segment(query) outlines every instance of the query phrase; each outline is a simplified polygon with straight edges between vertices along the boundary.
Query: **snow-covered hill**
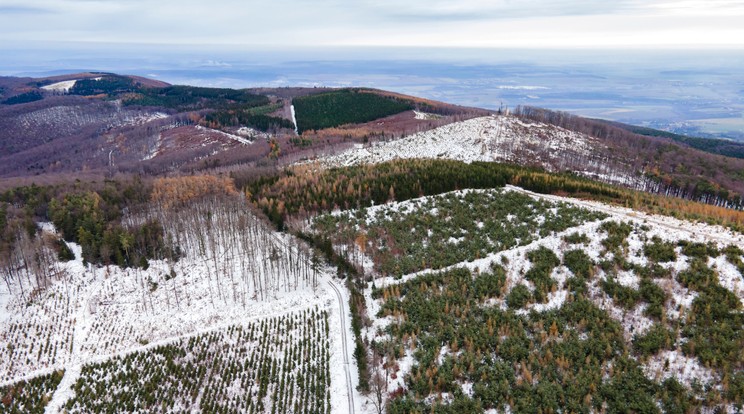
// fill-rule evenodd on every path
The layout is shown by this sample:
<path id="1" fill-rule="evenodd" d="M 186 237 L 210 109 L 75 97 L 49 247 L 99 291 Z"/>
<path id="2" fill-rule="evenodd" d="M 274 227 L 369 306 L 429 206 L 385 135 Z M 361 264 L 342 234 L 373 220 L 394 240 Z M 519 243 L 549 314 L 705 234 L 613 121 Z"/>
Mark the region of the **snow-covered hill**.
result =
<path id="1" fill-rule="evenodd" d="M 628 169 L 622 159 L 616 158 L 612 159 L 604 155 L 610 152 L 606 145 L 595 138 L 552 125 L 528 121 L 507 115 L 494 115 L 453 123 L 431 130 L 414 134 L 393 141 L 379 142 L 361 147 L 355 147 L 341 153 L 321 157 L 318 161 L 326 167 L 355 165 L 365 163 L 379 163 L 396 159 L 415 158 L 437 158 L 458 160 L 465 162 L 486 161 L 507 162 L 542 167 L 550 171 L 572 171 L 608 182 L 638 186 L 639 179 L 634 172 Z"/>

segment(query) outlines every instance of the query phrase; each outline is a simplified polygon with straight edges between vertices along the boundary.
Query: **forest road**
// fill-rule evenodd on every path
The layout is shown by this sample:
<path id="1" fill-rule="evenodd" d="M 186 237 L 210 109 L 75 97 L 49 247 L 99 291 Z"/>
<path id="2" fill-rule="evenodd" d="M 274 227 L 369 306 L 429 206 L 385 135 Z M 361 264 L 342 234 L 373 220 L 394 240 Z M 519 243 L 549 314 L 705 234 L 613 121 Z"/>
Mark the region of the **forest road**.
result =
<path id="1" fill-rule="evenodd" d="M 348 353 L 346 321 L 347 317 L 347 313 L 345 309 L 343 297 L 338 287 L 330 279 L 328 282 L 330 286 L 334 291 L 338 299 L 339 303 L 340 316 L 343 352 L 344 369 L 346 374 L 347 390 L 349 409 L 348 413 L 355 413 L 355 408 L 353 398 L 353 388 L 349 366 L 350 366 Z"/>

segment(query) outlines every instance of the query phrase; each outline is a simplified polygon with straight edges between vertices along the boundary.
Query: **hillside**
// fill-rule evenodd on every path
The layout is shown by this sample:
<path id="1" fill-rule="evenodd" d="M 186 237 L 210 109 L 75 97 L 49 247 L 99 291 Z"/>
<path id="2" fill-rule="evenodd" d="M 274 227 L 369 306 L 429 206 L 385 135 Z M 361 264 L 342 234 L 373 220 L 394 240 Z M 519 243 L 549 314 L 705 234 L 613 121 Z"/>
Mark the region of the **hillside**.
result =
<path id="1" fill-rule="evenodd" d="M 633 137 L 622 140 L 601 135 L 596 136 L 524 117 L 509 115 L 493 115 L 451 124 L 397 139 L 374 143 L 323 156 L 314 160 L 327 167 L 357 165 L 365 163 L 378 163 L 396 159 L 428 158 L 433 159 L 451 159 L 467 162 L 482 161 L 505 162 L 542 168 L 551 172 L 570 172 L 604 182 L 649 192 L 675 195 L 720 205 L 740 205 L 744 187 L 744 179 L 739 172 L 744 170 L 744 161 L 715 155 L 665 142 L 659 142 L 647 137 Z"/>
<path id="2" fill-rule="evenodd" d="M 618 125 L 535 108 L 517 108 L 514 115 L 501 114 L 491 119 L 489 111 L 462 107 L 374 89 L 259 88 L 240 90 L 167 85 L 161 82 L 107 73 L 84 73 L 42 79 L 2 78 L 5 100 L 31 93 L 36 100 L 12 104 L 0 104 L 0 178 L 39 176 L 39 181 L 48 182 L 65 173 L 82 173 L 106 176 L 144 172 L 150 174 L 212 170 L 231 171 L 247 166 L 264 167 L 338 155 L 330 164 L 385 160 L 397 157 L 420 157 L 509 162 L 539 167 L 556 172 L 568 171 L 614 184 L 726 206 L 740 205 L 744 187 L 744 160 L 717 154 L 737 155 L 736 147 L 729 143 L 667 136 Z"/>
<path id="3" fill-rule="evenodd" d="M 395 136 L 434 127 L 488 111 L 439 103 L 418 102 L 414 97 L 392 97 L 375 90 L 333 90 L 293 88 L 240 90 L 172 85 L 143 78 L 104 73 L 81 73 L 42 79 L 20 78 L 2 78 L 3 98 L 0 104 L 0 177 L 40 176 L 41 181 L 48 181 L 63 173 L 94 173 L 102 176 L 118 173 L 193 171 L 249 163 L 275 164 L 279 158 L 300 158 L 320 148 L 342 145 L 350 139 L 370 139 Z M 443 113 L 436 120 L 416 118 L 410 109 L 425 106 Z M 343 118 L 329 119 L 327 113 L 338 114 L 347 111 Z M 383 123 L 364 124 L 384 117 Z M 328 100 L 328 97 L 347 97 L 341 100 Z M 300 109 L 295 112 L 294 99 Z"/>
<path id="4" fill-rule="evenodd" d="M 656 181 L 659 185 L 657 192 L 696 199 L 709 203 L 726 205 L 728 201 L 734 200 L 734 205 L 741 205 L 742 189 L 742 168 L 744 164 L 741 160 L 716 154 L 715 148 L 721 149 L 720 142 L 714 141 L 702 144 L 694 140 L 651 134 L 645 129 L 646 135 L 642 135 L 634 128 L 580 117 L 565 113 L 530 107 L 517 107 L 514 113 L 520 118 L 555 125 L 576 132 L 590 135 L 599 139 L 611 148 L 610 156 L 625 156 L 634 170 Z"/>
<path id="5" fill-rule="evenodd" d="M 618 126 L 535 108 L 520 108 L 513 114 L 468 108 L 372 89 L 277 88 L 231 89 L 181 86 L 108 73 L 82 73 L 43 79 L 1 78 L 0 116 L 0 326 L 0 412 L 92 413 L 99 412 L 389 413 L 454 412 L 464 413 L 607 412 L 680 413 L 738 412 L 744 408 L 744 215 L 742 207 L 744 160 L 701 151 L 666 137 L 646 137 Z"/>
<path id="6" fill-rule="evenodd" d="M 2 286 L 0 332 L 3 341 L 0 389 L 6 409 L 21 413 L 42 405 L 50 412 L 89 412 L 114 406 L 149 412 L 235 410 L 262 412 L 308 407 L 326 412 L 376 412 L 375 405 L 387 406 L 387 412 L 412 412 L 443 404 L 471 412 L 487 410 L 529 412 L 539 408 L 586 410 L 621 410 L 627 403 L 644 412 L 732 410 L 743 402 L 740 351 L 744 345 L 740 330 L 744 288 L 744 237 L 720 226 L 689 222 L 602 203 L 536 193 L 503 184 L 510 174 L 528 187 L 610 195 L 613 189 L 585 180 L 489 163 L 401 162 L 333 169 L 320 174 L 305 166 L 279 179 L 257 180 L 238 193 L 229 179 L 208 176 L 160 179 L 150 183 L 108 181 L 104 187 L 77 188 L 74 198 L 67 189 L 27 189 L 3 196 L 17 198 L 3 208 Z M 352 188 L 338 194 L 358 203 L 315 201 L 331 199 L 329 174 L 354 180 L 333 187 Z M 32 209 L 54 221 L 41 223 L 29 234 L 24 219 Z M 276 222 L 300 238 L 276 232 L 260 217 L 262 209 Z M 294 191 L 306 186 L 313 180 L 316 191 Z"/>
<path id="7" fill-rule="evenodd" d="M 607 181 L 626 184 L 634 184 L 633 171 L 622 170 L 623 159 L 608 160 L 602 155 L 609 150 L 600 141 L 587 135 L 574 133 L 552 125 L 523 121 L 513 116 L 500 115 L 473 119 L 410 135 L 397 140 L 381 142 L 316 160 L 327 167 L 358 165 L 365 163 L 379 163 L 397 159 L 429 158 L 434 159 L 449 159 L 467 162 L 504 162 L 543 168 L 555 172 L 572 170 L 584 175 L 606 177 Z"/>
<path id="8" fill-rule="evenodd" d="M 65 216 L 53 212 L 54 223 L 41 223 L 33 238 L 25 240 L 42 256 L 44 272 L 27 257 L 9 255 L 3 238 L 2 262 L 4 285 L 0 293 L 0 304 L 3 308 L 0 331 L 3 340 L 0 385 L 3 412 L 31 412 L 30 406 L 47 405 L 47 412 L 93 412 L 112 405 L 126 411 L 164 412 L 186 406 L 206 411 L 251 406 L 258 412 L 308 405 L 323 412 L 340 410 L 346 398 L 342 360 L 346 356 L 338 322 L 344 305 L 335 292 L 329 268 L 318 266 L 310 250 L 293 238 L 276 233 L 247 208 L 242 197 L 227 186 L 227 195 L 210 194 L 219 181 L 201 183 L 196 179 L 172 179 L 155 183 L 149 207 L 129 200 L 131 213 L 120 219 L 125 232 L 113 239 L 104 233 L 99 247 L 82 237 L 65 243 L 62 251 L 55 241 L 63 236 L 69 240 Z M 127 258 L 142 253 L 139 235 L 122 246 L 116 239 L 127 240 L 127 230 L 140 228 L 144 224 L 161 228 L 149 232 L 147 237 L 160 239 L 166 248 L 135 267 Z M 47 373 L 57 373 L 45 392 L 29 393 L 33 388 L 24 385 L 46 380 Z M 73 223 L 94 220 L 99 213 L 76 219 L 70 205 Z M 160 372 L 161 361 L 168 361 L 168 372 Z M 113 262 L 98 252 L 113 252 Z M 312 384 L 319 392 L 302 394 Z M 29 248 L 15 244 L 11 253 Z M 104 197 L 98 205 L 103 211 L 108 203 Z M 186 188 L 193 198 L 181 198 Z M 141 386 L 140 380 L 157 387 Z"/>
<path id="9" fill-rule="evenodd" d="M 741 239 L 713 229 L 694 228 L 683 222 L 665 221 L 599 205 L 579 204 L 607 215 L 577 222 L 527 238 L 518 233 L 516 246 L 487 247 L 478 254 L 469 243 L 476 237 L 497 234 L 476 210 L 469 218 L 461 210 L 485 208 L 494 219 L 508 219 L 509 215 L 523 216 L 526 205 L 515 193 L 462 192 L 367 210 L 368 232 L 383 233 L 406 250 L 400 255 L 417 264 L 418 242 L 412 244 L 406 231 L 410 222 L 427 223 L 429 215 L 468 225 L 435 228 L 428 242 L 450 240 L 435 248 L 440 252 L 468 251 L 477 253 L 465 258 L 456 256 L 379 279 L 363 291 L 372 321 L 363 333 L 380 360 L 396 362 L 372 365 L 372 389 L 379 380 L 391 401 L 389 412 L 410 412 L 434 404 L 445 404 L 469 412 L 492 409 L 526 413 L 537 409 L 622 411 L 630 409 L 640 412 L 706 411 L 712 405 L 738 399 L 738 392 L 716 386 L 727 377 L 740 379 L 742 334 L 734 327 L 740 325 L 744 282 L 734 263 L 740 263 Z M 352 232 L 347 240 L 332 235 L 340 251 L 355 251 L 348 256 L 359 265 L 375 263 L 369 270 L 374 275 L 385 262 L 372 243 L 355 246 Z M 710 384 L 722 399 L 705 402 L 706 396 L 683 391 L 691 383 Z M 481 200 L 485 197 L 514 200 L 513 207 L 495 210 Z M 546 229 L 562 217 L 546 216 L 538 210 L 535 229 Z M 545 200 L 549 209 L 562 201 L 575 206 L 573 200 L 542 197 L 527 193 L 528 201 Z M 347 222 L 353 227 L 355 212 L 336 217 L 344 230 Z M 710 282 L 692 282 L 699 272 L 714 273 Z M 713 316 L 703 309 L 714 303 L 727 303 Z M 704 339 L 714 330 L 727 340 L 708 342 Z M 730 263 L 723 251 L 737 251 Z M 719 236 L 708 238 L 699 235 L 712 233 Z M 510 232 L 513 221 L 503 231 Z"/>
<path id="10" fill-rule="evenodd" d="M 356 283 L 350 286 L 361 325 L 356 345 L 366 350 L 367 360 L 358 367 L 371 394 L 368 410 L 387 402 L 387 412 L 422 412 L 434 406 L 450 407 L 467 412 L 534 412 L 538 409 L 623 412 L 629 406 L 638 412 L 713 412 L 715 407 L 729 412 L 740 405 L 742 335 L 740 329 L 744 282 L 741 233 L 602 203 L 551 195 L 557 193 L 618 200 L 622 204 L 640 196 L 638 192 L 623 201 L 607 187 L 575 177 L 558 176 L 524 168 L 437 160 L 398 160 L 393 162 L 318 170 L 316 165 L 297 167 L 284 176 L 248 189 L 260 207 L 273 219 L 321 247 L 347 275 L 354 275 Z M 637 204 L 648 207 L 662 198 L 649 196 Z M 540 192 L 536 193 L 502 183 L 515 182 Z M 669 212 L 682 217 L 687 207 L 680 205 Z"/>
<path id="11" fill-rule="evenodd" d="M 703 151 L 735 158 L 744 158 L 744 143 L 732 140 L 712 138 L 703 138 L 683 135 L 651 128 L 602 120 L 593 120 L 595 121 L 602 122 L 628 131 L 636 134 L 653 137 L 669 138 L 675 141 Z"/>

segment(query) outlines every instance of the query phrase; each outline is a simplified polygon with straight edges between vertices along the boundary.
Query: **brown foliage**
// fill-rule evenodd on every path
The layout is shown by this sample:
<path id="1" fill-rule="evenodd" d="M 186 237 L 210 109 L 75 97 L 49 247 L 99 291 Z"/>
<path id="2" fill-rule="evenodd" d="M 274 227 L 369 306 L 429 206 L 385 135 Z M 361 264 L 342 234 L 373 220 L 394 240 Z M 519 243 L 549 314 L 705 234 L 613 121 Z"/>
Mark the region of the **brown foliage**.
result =
<path id="1" fill-rule="evenodd" d="M 167 178 L 160 178 L 155 180 L 151 197 L 152 202 L 159 204 L 166 208 L 178 207 L 192 200 L 200 198 L 209 195 L 232 195 L 237 194 L 233 180 L 228 177 L 221 177 L 209 175 L 200 175 L 198 176 L 190 176 Z"/>

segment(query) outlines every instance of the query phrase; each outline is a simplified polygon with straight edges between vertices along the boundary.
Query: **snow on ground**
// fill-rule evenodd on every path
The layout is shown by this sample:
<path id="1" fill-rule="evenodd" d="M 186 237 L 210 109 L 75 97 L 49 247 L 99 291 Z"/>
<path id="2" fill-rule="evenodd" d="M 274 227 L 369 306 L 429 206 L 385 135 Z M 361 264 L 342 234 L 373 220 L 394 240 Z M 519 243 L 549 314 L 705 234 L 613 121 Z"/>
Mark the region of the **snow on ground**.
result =
<path id="1" fill-rule="evenodd" d="M 626 271 L 620 270 L 622 271 L 617 272 L 615 279 L 620 285 L 634 289 L 638 289 L 640 281 L 640 278 L 634 272 L 630 271 Z"/>
<path id="2" fill-rule="evenodd" d="M 648 262 L 643 251 L 644 241 L 656 236 L 666 241 L 688 240 L 694 242 L 713 242 L 721 248 L 731 244 L 744 246 L 744 236 L 719 226 L 690 222 L 669 217 L 649 214 L 597 202 L 533 193 L 514 186 L 507 186 L 505 190 L 522 192 L 533 197 L 555 202 L 563 202 L 606 213 L 610 216 L 604 220 L 586 223 L 540 239 L 526 245 L 495 253 L 474 261 L 459 263 L 437 271 L 429 269 L 406 275 L 398 279 L 391 277 L 379 277 L 374 280 L 374 286 L 381 288 L 406 282 L 424 274 L 463 267 L 475 272 L 479 269 L 488 269 L 491 263 L 502 264 L 506 271 L 508 289 L 522 283 L 532 289 L 532 283 L 524 279 L 523 275 L 532 265 L 526 257 L 527 252 L 543 246 L 553 250 L 560 258 L 567 250 L 582 248 L 595 263 L 599 262 L 603 248 L 600 242 L 606 237 L 600 228 L 604 221 L 621 221 L 630 223 L 634 229 L 628 238 L 628 261 L 645 266 Z M 715 380 L 713 371 L 701 365 L 696 358 L 683 355 L 679 350 L 667 351 L 654 355 L 643 367 L 649 378 L 676 376 L 681 381 L 688 384 L 696 378 L 703 383 Z M 608 276 L 600 269 L 588 286 L 589 298 L 623 326 L 625 337 L 630 341 L 634 335 L 645 333 L 653 324 L 653 320 L 643 314 L 646 304 L 641 304 L 630 310 L 623 309 L 601 289 L 600 281 Z M 684 288 L 674 279 L 675 275 L 689 266 L 689 259 L 681 254 L 677 247 L 677 261 L 661 265 L 672 272 L 672 279 L 656 279 L 655 282 L 670 296 L 666 306 L 666 313 L 668 318 L 679 318 L 681 310 L 689 309 L 697 293 Z M 571 276 L 569 270 L 563 266 L 558 266 L 551 275 L 559 288 L 548 295 L 546 303 L 533 303 L 516 312 L 525 314 L 532 310 L 540 312 L 561 307 L 569 293 L 563 286 L 566 279 Z M 735 267 L 722 256 L 709 260 L 709 265 L 717 269 L 721 285 L 732 291 L 744 302 L 744 280 Z M 395 320 L 393 316 L 381 318 L 376 317 L 382 303 L 371 296 L 372 286 L 364 291 L 369 314 L 372 318 L 372 326 L 366 330 L 367 337 L 371 339 Z M 429 198 L 424 197 L 401 202 L 367 208 L 367 221 L 374 220 L 384 208 L 408 214 L 412 213 Z M 622 285 L 638 288 L 640 280 L 633 272 L 619 271 L 615 279 Z M 586 234 L 591 241 L 585 245 L 574 245 L 566 242 L 563 237 L 575 233 Z M 492 299 L 482 305 L 507 309 L 503 299 Z M 410 363 L 407 369 L 401 365 L 401 377 L 410 372 Z M 384 339 L 388 336 L 383 334 L 377 338 Z M 669 367 L 663 368 L 667 360 Z M 463 192 L 480 190 L 459 190 Z"/>
<path id="3" fill-rule="evenodd" d="M 133 114 L 125 118 L 122 125 L 143 125 L 152 121 L 162 119 L 168 118 L 170 116 L 168 114 L 161 112 L 152 112 L 148 113 L 139 113 Z M 110 126 L 114 128 L 114 125 Z"/>
<path id="4" fill-rule="evenodd" d="M 294 126 L 294 131 L 296 135 L 299 135 L 296 117 L 296 114 L 294 105 L 290 105 L 290 109 L 291 119 Z"/>
<path id="5" fill-rule="evenodd" d="M 628 310 L 615 303 L 613 299 L 606 294 L 599 285 L 599 280 L 595 278 L 588 286 L 588 297 L 601 309 L 607 312 L 612 318 L 620 323 L 624 330 L 624 335 L 626 340 L 631 341 L 634 335 L 642 334 L 649 330 L 653 325 L 653 321 L 648 317 L 643 314 L 647 304 L 642 304 L 635 306 L 632 310 Z"/>
<path id="6" fill-rule="evenodd" d="M 744 306 L 744 276 L 739 273 L 738 269 L 722 256 L 709 260 L 709 265 L 718 270 L 718 278 L 721 285 L 722 286 L 736 294 Z"/>
<path id="7" fill-rule="evenodd" d="M 41 89 L 52 91 L 63 92 L 68 92 L 75 84 L 78 80 L 66 80 L 68 81 L 63 81 L 55 83 L 48 85 L 42 86 Z"/>
<path id="8" fill-rule="evenodd" d="M 529 309 L 534 310 L 538 312 L 542 312 L 555 309 L 559 309 L 563 304 L 566 300 L 568 295 L 568 291 L 564 290 L 557 290 L 556 292 L 552 292 L 548 294 L 548 299 L 547 303 L 538 303 L 530 305 Z"/>
<path id="9" fill-rule="evenodd" d="M 236 130 L 234 134 L 201 126 L 173 126 L 164 127 L 152 144 L 148 152 L 143 158 L 143 160 L 149 160 L 154 158 L 174 151 L 195 150 L 205 147 L 212 147 L 214 153 L 231 148 L 237 145 L 250 145 L 260 138 L 267 139 L 270 135 L 245 127 Z"/>
<path id="10" fill-rule="evenodd" d="M 252 277 L 245 272 L 257 273 L 259 278 L 267 276 L 262 268 L 242 269 L 229 250 L 220 251 L 217 259 L 191 251 L 180 262 L 152 261 L 148 270 L 84 265 L 79 245 L 69 244 L 77 259 L 56 265 L 62 273 L 49 287 L 29 299 L 9 293 L 6 286 L 0 286 L 0 337 L 14 339 L 12 351 L 7 345 L 0 349 L 0 384 L 6 384 L 61 368 L 68 370 L 47 412 L 53 412 L 65 402 L 83 363 L 168 342 L 195 332 L 221 328 L 238 321 L 272 316 L 317 305 L 330 311 L 332 347 L 330 364 L 332 371 L 331 391 L 333 412 L 347 412 L 349 404 L 346 368 L 354 390 L 359 381 L 353 359 L 345 362 L 343 352 L 352 355 L 354 344 L 350 328 L 347 291 L 340 288 L 341 305 L 330 284 L 332 269 L 322 269 L 318 286 L 303 285 L 294 290 L 282 276 L 268 297 L 261 301 L 253 296 Z M 573 204 L 605 212 L 612 217 L 604 220 L 628 221 L 636 227 L 647 226 L 646 237 L 658 236 L 664 240 L 712 241 L 722 247 L 729 244 L 744 245 L 744 236 L 719 227 L 648 214 L 595 202 L 536 194 L 509 185 L 507 191 L 519 191 L 536 198 Z M 601 250 L 600 222 L 590 222 L 541 239 L 527 245 L 496 253 L 475 261 L 456 264 L 471 269 L 487 269 L 492 262 L 505 263 L 508 287 L 525 282 L 522 275 L 531 265 L 526 258 L 526 252 L 544 246 L 560 254 L 576 247 L 565 242 L 563 236 L 577 232 L 587 234 L 591 241 L 584 249 L 595 262 Z M 712 378 L 711 372 L 678 351 L 662 351 L 643 366 L 650 377 L 676 375 L 682 380 L 698 378 L 703 381 Z M 598 279 L 605 277 L 601 272 L 589 286 L 591 299 L 623 324 L 627 338 L 649 328 L 653 322 L 643 315 L 643 305 L 629 311 L 620 308 L 598 287 Z M 688 309 L 696 294 L 683 288 L 674 280 L 665 279 L 656 281 L 671 297 L 667 311 L 668 317 L 677 318 L 680 305 Z M 742 297 L 744 285 L 738 271 L 721 256 L 709 262 L 718 270 L 721 284 Z M 560 288 L 549 295 L 547 303 L 527 305 L 533 310 L 543 311 L 561 306 L 568 295 L 562 283 L 570 274 L 560 265 L 552 274 Z M 365 334 L 371 339 L 392 320 L 375 317 L 381 303 L 372 299 L 369 287 L 364 292 L 373 325 Z M 413 365 L 412 350 L 407 349 L 388 390 L 396 389 Z M 629 238 L 629 261 L 642 264 L 642 240 L 633 232 Z M 373 412 L 373 406 L 356 392 L 352 392 L 354 408 L 359 412 Z M 374 285 L 381 287 L 412 279 L 430 269 L 398 279 L 377 278 Z M 269 246 L 250 250 L 238 243 L 234 248 L 269 260 Z M 386 206 L 403 211 L 413 211 L 422 199 Z M 686 268 L 687 260 L 681 257 L 675 262 L 664 265 L 676 273 Z M 287 236 L 274 233 L 274 239 L 283 245 L 274 251 L 287 254 Z M 23 339 L 10 331 L 21 329 L 27 322 L 36 328 L 25 330 L 33 336 Z M 637 280 L 621 273 L 618 278 L 624 285 L 637 286 Z M 341 317 L 347 332 L 346 350 L 341 340 Z M 382 206 L 368 208 L 368 217 L 373 217 Z M 43 231 L 54 232 L 53 225 L 42 224 Z M 42 355 L 42 343 L 50 344 Z M 286 273 L 288 269 L 276 268 L 277 273 Z"/>
<path id="11" fill-rule="evenodd" d="M 65 403 L 75 396 L 72 388 L 80 374 L 82 369 L 82 364 L 73 364 L 65 367 L 65 372 L 61 381 L 48 404 L 45 408 L 45 413 L 52 414 L 62 412 Z"/>
<path id="12" fill-rule="evenodd" d="M 648 214 L 630 209 L 592 201 L 580 200 L 566 197 L 538 194 L 518 187 L 507 185 L 505 190 L 525 193 L 533 197 L 555 202 L 562 202 L 608 213 L 610 217 L 600 222 L 590 222 L 535 241 L 527 245 L 491 254 L 481 259 L 456 264 L 441 269 L 447 270 L 459 267 L 466 267 L 472 271 L 476 269 L 487 269 L 491 263 L 501 263 L 506 257 L 508 281 L 514 284 L 522 278 L 517 275 L 528 270 L 530 265 L 525 256 L 527 252 L 543 245 L 558 253 L 577 247 L 567 245 L 562 237 L 574 233 L 585 233 L 591 241 L 583 250 L 596 262 L 600 257 L 602 236 L 599 229 L 603 221 L 623 221 L 632 223 L 638 226 L 648 226 L 647 239 L 657 236 L 667 241 L 688 240 L 694 242 L 715 242 L 721 247 L 732 244 L 744 247 L 744 236 L 723 227 L 681 220 L 666 216 Z M 429 198 L 438 196 L 427 196 L 400 202 L 373 206 L 366 209 L 368 224 L 380 215 L 381 211 L 388 209 L 410 215 Z M 715 260 L 722 284 L 733 291 L 737 286 L 740 293 L 744 291 L 744 284 L 735 267 L 726 261 L 722 256 Z M 636 233 L 631 233 L 628 239 L 629 245 L 629 261 L 640 264 L 646 264 L 647 260 L 643 254 L 642 242 Z M 434 272 L 428 269 L 398 278 L 382 277 L 375 280 L 376 286 L 381 287 L 405 282 L 420 275 Z M 637 275 L 622 271 L 618 273 L 617 281 L 624 285 L 637 288 L 639 280 Z M 674 275 L 687 267 L 687 262 L 682 256 L 675 262 L 664 266 L 672 268 Z M 471 191 L 488 191 L 467 189 L 454 192 L 462 195 Z M 553 277 L 558 281 L 560 273 L 554 273 Z M 684 303 L 692 300 L 685 298 Z"/>
<path id="13" fill-rule="evenodd" d="M 56 264 L 60 271 L 58 278 L 32 297 L 20 295 L 17 286 L 11 294 L 4 284 L 0 289 L 0 336 L 5 344 L 0 351 L 0 386 L 65 368 L 65 375 L 46 412 L 57 412 L 71 396 L 71 388 L 84 364 L 174 341 L 179 338 L 226 327 L 242 321 L 275 316 L 316 306 L 330 311 L 331 345 L 331 389 L 333 412 L 348 412 L 346 369 L 356 376 L 355 361 L 350 356 L 348 365 L 340 363 L 344 353 L 353 354 L 353 338 L 347 344 L 348 349 L 344 350 L 340 340 L 340 315 L 345 317 L 348 336 L 352 338 L 345 296 L 340 314 L 338 298 L 329 285 L 334 271 L 328 268 L 319 271 L 317 286 L 292 274 L 291 262 L 275 257 L 288 254 L 305 258 L 295 245 L 286 244 L 287 236 L 274 233 L 274 238 L 255 245 L 252 249 L 233 242 L 233 252 L 228 248 L 221 249 L 217 257 L 186 250 L 186 257 L 175 263 L 153 259 L 148 269 L 123 269 L 116 266 L 93 266 L 83 264 L 80 245 L 69 243 L 76 260 Z M 261 300 L 255 282 L 267 284 L 268 295 Z M 236 258 L 247 255 L 256 257 L 253 265 Z M 261 262 L 276 262 L 273 266 L 256 266 Z M 43 224 L 45 231 L 53 231 L 53 225 Z"/>
<path id="14" fill-rule="evenodd" d="M 6 326 L 7 320 L 11 318 L 11 313 L 7 311 L 9 305 L 14 296 L 7 291 L 7 287 L 6 289 L 0 288 L 0 310 L 3 310 L 0 313 L 0 326 Z"/>
<path id="15" fill-rule="evenodd" d="M 339 281 L 334 282 L 328 279 L 328 286 L 335 292 L 336 296 L 330 309 L 329 321 L 330 325 L 330 336 L 333 349 L 331 350 L 329 366 L 331 367 L 331 388 L 330 386 L 332 412 L 352 412 L 351 406 L 354 412 L 362 412 L 363 398 L 357 390 L 359 383 L 359 378 L 355 360 L 352 356 L 355 345 L 353 333 L 351 329 L 351 314 L 348 308 L 349 300 L 348 291 L 342 287 Z M 326 268 L 327 273 L 332 273 L 336 269 Z M 342 329 L 344 330 L 346 339 L 344 344 Z"/>
<path id="16" fill-rule="evenodd" d="M 508 116 L 487 116 L 449 124 L 435 129 L 414 134 L 394 141 L 382 142 L 366 148 L 355 149 L 333 156 L 320 159 L 321 163 L 330 166 L 345 166 L 363 163 L 377 163 L 402 158 L 448 158 L 466 162 L 481 161 L 515 161 L 518 154 L 530 153 L 532 157 L 542 157 L 537 152 L 550 152 L 552 158 L 558 159 L 558 155 L 565 151 L 570 151 L 578 155 L 589 156 L 595 143 L 592 138 L 544 124 L 528 124 L 514 117 Z"/>
<path id="17" fill-rule="evenodd" d="M 197 125 L 196 129 L 200 131 L 208 131 L 218 135 L 238 142 L 245 145 L 249 145 L 253 143 L 253 141 L 247 139 L 242 136 L 227 133 L 219 130 L 213 129 L 208 128 Z M 244 132 L 248 132 L 245 129 Z"/>
<path id="18" fill-rule="evenodd" d="M 440 115 L 425 112 L 415 111 L 414 109 L 414 118 L 417 120 L 428 120 L 439 119 L 443 117 Z"/>
<path id="19" fill-rule="evenodd" d="M 702 384 L 714 381 L 715 377 L 711 370 L 701 365 L 699 361 L 693 357 L 686 356 L 678 349 L 674 350 L 663 350 L 649 359 L 642 367 L 649 378 L 663 380 L 670 377 L 675 377 L 682 383 L 688 384 L 697 379 Z"/>
<path id="20" fill-rule="evenodd" d="M 244 126 L 239 128 L 234 132 L 239 136 L 248 139 L 252 143 L 257 139 L 261 138 L 264 139 L 270 139 L 271 135 L 252 128 L 246 127 Z"/>
<path id="21" fill-rule="evenodd" d="M 417 158 L 438 158 L 458 160 L 463 162 L 488 161 L 510 162 L 532 165 L 539 164 L 552 171 L 574 170 L 578 173 L 618 184 L 639 185 L 639 181 L 632 171 L 627 171 L 615 161 L 612 167 L 607 160 L 597 155 L 604 146 L 595 138 L 551 125 L 523 120 L 509 115 L 492 115 L 449 124 L 435 129 L 417 133 L 393 141 L 381 142 L 360 148 L 351 148 L 339 154 L 323 157 L 318 160 L 325 167 L 357 165 L 363 163 L 378 163 L 396 159 Z M 415 112 L 416 119 L 429 119 L 430 114 Z"/>

